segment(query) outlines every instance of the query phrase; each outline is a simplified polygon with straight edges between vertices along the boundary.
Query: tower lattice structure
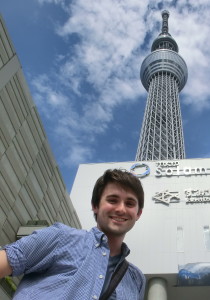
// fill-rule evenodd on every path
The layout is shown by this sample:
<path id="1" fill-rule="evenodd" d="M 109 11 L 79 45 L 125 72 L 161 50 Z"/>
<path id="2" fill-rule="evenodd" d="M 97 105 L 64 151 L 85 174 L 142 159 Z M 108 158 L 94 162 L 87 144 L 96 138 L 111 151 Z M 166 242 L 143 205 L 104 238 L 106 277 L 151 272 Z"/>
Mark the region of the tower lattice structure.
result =
<path id="1" fill-rule="evenodd" d="M 186 64 L 182 57 L 178 54 L 178 46 L 176 42 L 168 32 L 168 24 L 169 12 L 165 10 L 162 13 L 162 31 L 154 41 L 151 48 L 151 52 L 144 60 L 141 66 L 140 77 L 143 85 L 148 92 L 148 96 L 141 133 L 136 156 L 136 161 L 151 160 L 164 160 L 181 159 L 185 158 L 185 152 L 183 131 L 179 97 L 179 93 L 186 84 L 188 73 Z"/>

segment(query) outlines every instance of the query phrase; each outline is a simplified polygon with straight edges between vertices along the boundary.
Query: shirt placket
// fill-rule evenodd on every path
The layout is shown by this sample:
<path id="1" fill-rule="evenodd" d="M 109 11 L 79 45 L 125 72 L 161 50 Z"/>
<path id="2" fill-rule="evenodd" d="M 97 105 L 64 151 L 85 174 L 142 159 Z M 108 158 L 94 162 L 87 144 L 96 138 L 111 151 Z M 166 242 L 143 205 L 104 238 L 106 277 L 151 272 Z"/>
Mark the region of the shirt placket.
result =
<path id="1" fill-rule="evenodd" d="M 100 296 L 101 292 L 104 282 L 106 274 L 108 263 L 109 253 L 110 253 L 107 242 L 108 242 L 106 235 L 105 237 L 104 235 L 101 239 L 100 243 L 96 243 L 95 246 L 96 256 L 98 259 L 98 265 L 96 269 L 95 280 L 96 278 L 95 284 L 93 289 L 92 298 L 90 299 L 98 300 Z"/>

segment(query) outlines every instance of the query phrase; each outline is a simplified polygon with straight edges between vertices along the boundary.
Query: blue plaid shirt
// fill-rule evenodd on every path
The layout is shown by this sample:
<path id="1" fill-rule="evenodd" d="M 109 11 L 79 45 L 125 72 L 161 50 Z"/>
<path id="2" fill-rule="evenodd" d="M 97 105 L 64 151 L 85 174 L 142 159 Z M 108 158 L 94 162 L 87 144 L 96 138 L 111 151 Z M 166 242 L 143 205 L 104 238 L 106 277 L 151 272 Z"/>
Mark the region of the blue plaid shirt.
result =
<path id="1" fill-rule="evenodd" d="M 57 223 L 45 229 L 36 231 L 31 235 L 23 238 L 14 243 L 5 246 L 9 262 L 13 271 L 13 276 L 25 274 L 14 296 L 13 300 L 33 300 L 37 299 L 46 300 L 52 299 L 61 300 L 87 300 L 99 299 L 104 282 L 109 258 L 109 249 L 106 236 L 97 228 L 94 228 L 90 231 L 80 230 L 69 227 L 60 223 Z M 130 264 L 126 273 L 116 289 L 116 300 L 143 300 L 145 284 L 145 278 L 139 269 Z M 124 257 L 130 252 L 125 244 L 124 251 Z"/>

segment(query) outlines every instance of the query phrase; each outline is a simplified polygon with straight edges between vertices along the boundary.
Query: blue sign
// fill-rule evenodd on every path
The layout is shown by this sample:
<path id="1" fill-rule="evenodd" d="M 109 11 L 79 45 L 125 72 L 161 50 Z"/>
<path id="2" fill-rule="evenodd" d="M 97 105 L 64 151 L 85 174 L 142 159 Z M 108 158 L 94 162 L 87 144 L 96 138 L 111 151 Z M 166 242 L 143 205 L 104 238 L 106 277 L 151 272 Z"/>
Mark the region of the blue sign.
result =
<path id="1" fill-rule="evenodd" d="M 131 173 L 132 173 L 136 176 L 140 178 L 142 178 L 150 174 L 150 169 L 148 165 L 144 163 L 134 163 L 136 164 L 132 165 L 130 169 Z M 136 169 L 141 169 L 139 170 Z"/>

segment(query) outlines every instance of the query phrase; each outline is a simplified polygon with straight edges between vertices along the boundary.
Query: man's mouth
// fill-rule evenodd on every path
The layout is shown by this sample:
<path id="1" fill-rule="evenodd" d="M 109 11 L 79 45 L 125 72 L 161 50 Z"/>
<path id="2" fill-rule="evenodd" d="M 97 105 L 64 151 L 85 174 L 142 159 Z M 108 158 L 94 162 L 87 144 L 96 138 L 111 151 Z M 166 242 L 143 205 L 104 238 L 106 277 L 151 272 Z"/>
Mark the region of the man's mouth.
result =
<path id="1" fill-rule="evenodd" d="M 128 219 L 125 218 L 115 217 L 111 217 L 112 220 L 119 222 L 124 222 Z"/>

